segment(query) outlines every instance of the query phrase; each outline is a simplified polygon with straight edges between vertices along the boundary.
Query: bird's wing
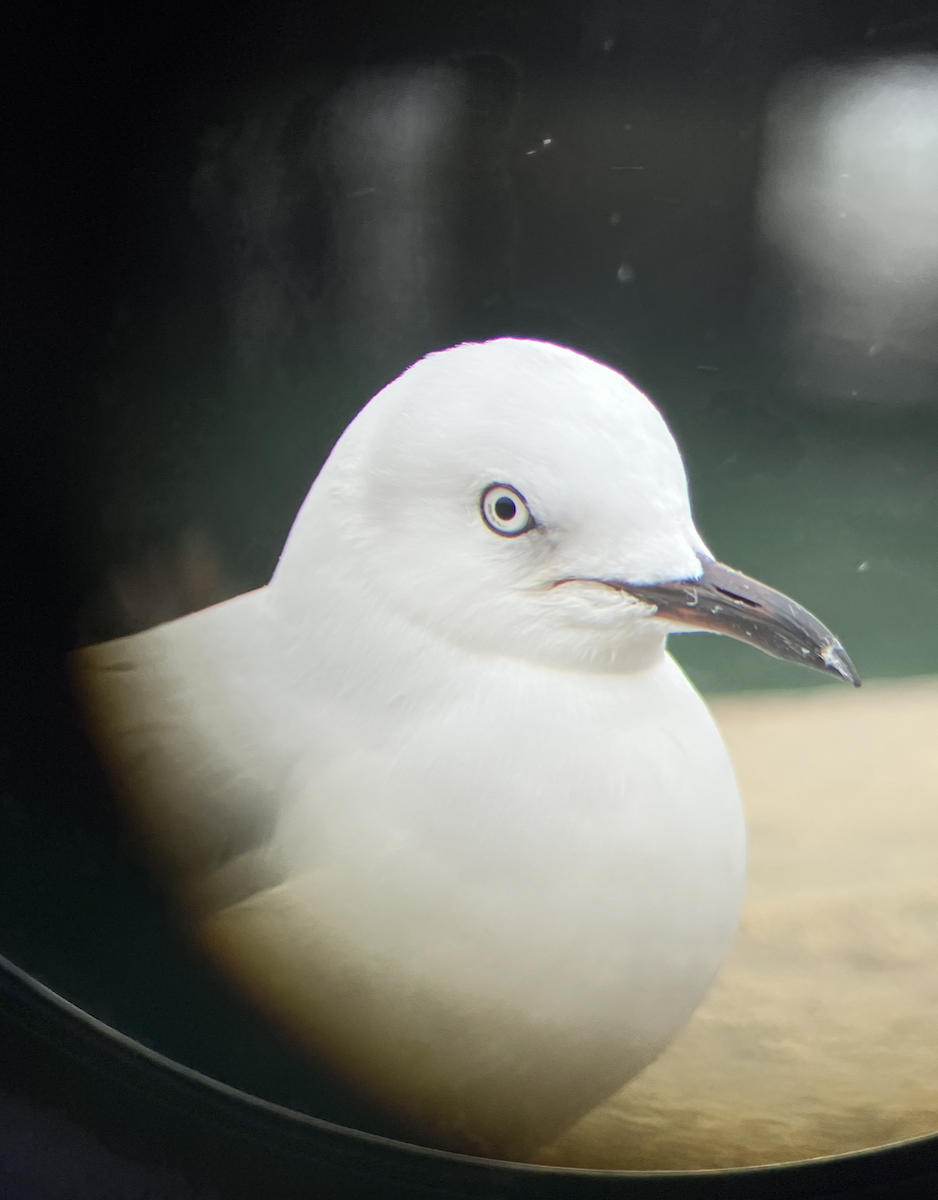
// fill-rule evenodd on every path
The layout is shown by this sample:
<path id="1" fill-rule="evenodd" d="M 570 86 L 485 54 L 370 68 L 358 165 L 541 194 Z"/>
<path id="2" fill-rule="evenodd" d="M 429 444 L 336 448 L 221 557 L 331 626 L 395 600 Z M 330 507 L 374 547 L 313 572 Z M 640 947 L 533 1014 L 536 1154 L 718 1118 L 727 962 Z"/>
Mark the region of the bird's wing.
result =
<path id="1" fill-rule="evenodd" d="M 274 717 L 265 727 L 265 678 L 262 653 L 264 588 L 138 634 L 82 648 L 71 655 L 71 672 L 88 732 L 105 765 L 114 788 L 149 850 L 169 872 L 178 890 L 204 892 L 208 881 L 217 876 L 216 888 L 226 895 L 254 890 L 276 875 L 273 866 L 263 860 L 275 818 L 279 783 L 289 768 L 289 753 Z"/>

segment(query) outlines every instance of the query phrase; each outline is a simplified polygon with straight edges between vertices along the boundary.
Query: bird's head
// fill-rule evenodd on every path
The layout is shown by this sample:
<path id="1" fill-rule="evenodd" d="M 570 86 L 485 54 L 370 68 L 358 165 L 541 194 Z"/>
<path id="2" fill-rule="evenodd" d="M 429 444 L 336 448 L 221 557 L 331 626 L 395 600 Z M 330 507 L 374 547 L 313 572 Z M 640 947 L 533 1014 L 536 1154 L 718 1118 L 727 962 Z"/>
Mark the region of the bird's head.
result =
<path id="1" fill-rule="evenodd" d="M 833 635 L 792 600 L 714 561 L 694 526 L 681 455 L 658 409 L 622 375 L 573 351 L 536 341 L 509 339 L 460 346 L 423 358 L 372 400 L 341 437 L 294 526 L 272 584 L 278 588 L 314 587 L 316 570 L 341 571 L 346 582 L 445 640 L 475 652 L 505 655 L 557 667 L 619 672 L 641 670 L 660 658 L 668 632 L 698 628 L 729 634 L 779 657 L 807 663 L 857 683 L 855 672 Z"/>

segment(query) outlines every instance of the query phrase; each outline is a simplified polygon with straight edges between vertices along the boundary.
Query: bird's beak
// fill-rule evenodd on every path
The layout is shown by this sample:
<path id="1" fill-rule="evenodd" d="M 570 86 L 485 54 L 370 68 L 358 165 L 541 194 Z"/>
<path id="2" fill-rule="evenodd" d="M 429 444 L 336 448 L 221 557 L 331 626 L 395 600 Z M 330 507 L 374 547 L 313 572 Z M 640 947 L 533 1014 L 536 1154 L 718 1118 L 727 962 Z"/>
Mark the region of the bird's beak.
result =
<path id="1" fill-rule="evenodd" d="M 861 681 L 846 652 L 832 633 L 810 613 L 787 596 L 712 559 L 702 556 L 703 574 L 697 579 L 639 585 L 617 581 L 603 581 L 656 608 L 655 616 L 676 624 L 726 635 L 752 645 L 777 658 L 805 664 L 835 675 L 858 687 Z"/>

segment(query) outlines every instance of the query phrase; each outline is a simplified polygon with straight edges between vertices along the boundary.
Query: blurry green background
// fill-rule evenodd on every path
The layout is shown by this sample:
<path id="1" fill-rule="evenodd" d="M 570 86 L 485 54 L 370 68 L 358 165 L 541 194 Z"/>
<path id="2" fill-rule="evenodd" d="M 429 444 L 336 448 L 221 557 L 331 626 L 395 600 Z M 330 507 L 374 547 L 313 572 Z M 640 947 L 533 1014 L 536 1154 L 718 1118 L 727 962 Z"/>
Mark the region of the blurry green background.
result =
<path id="1" fill-rule="evenodd" d="M 934 538 L 938 525 L 938 425 L 930 413 L 807 410 L 796 402 L 780 413 L 778 404 L 760 408 L 757 396 L 719 392 L 699 407 L 676 401 L 671 416 L 686 453 L 698 526 L 717 556 L 795 597 L 831 627 L 846 645 L 863 679 L 894 678 L 938 672 L 938 555 Z M 702 692 L 825 685 L 825 678 L 781 664 L 728 639 L 693 635 L 670 639 L 671 648 Z"/>

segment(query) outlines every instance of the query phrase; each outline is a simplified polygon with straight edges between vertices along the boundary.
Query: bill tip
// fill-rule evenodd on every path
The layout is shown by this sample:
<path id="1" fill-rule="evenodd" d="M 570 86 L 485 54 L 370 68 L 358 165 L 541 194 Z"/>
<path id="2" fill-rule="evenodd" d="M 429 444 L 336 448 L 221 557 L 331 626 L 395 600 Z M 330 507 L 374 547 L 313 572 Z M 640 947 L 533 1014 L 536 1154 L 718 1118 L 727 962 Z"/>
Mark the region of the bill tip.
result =
<path id="1" fill-rule="evenodd" d="M 861 680 L 849 657 L 843 647 L 836 643 L 832 643 L 825 648 L 820 655 L 827 669 L 855 687 L 861 687 Z"/>

